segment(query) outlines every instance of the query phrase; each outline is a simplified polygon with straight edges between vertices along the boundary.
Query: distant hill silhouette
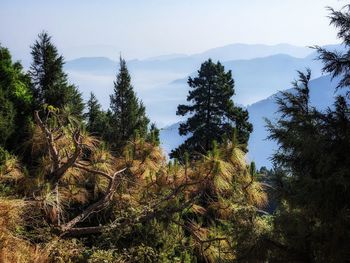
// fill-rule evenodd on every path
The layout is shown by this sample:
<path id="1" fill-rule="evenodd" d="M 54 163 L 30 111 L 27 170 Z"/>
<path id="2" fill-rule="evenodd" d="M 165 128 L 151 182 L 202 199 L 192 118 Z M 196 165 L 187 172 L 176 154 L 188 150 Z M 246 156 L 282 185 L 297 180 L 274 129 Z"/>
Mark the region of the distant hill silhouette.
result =
<path id="1" fill-rule="evenodd" d="M 272 120 L 276 119 L 278 116 L 276 113 L 278 108 L 275 102 L 275 97 L 280 95 L 280 91 L 265 99 L 257 102 L 247 107 L 249 114 L 249 120 L 253 125 L 254 129 L 249 141 L 249 151 L 248 155 L 250 160 L 254 160 L 258 167 L 264 166 L 271 167 L 271 163 L 269 159 L 272 154 L 277 148 L 277 146 L 275 142 L 267 140 L 268 133 L 265 126 L 266 126 L 265 118 Z M 338 82 L 336 79 L 332 81 L 331 76 L 323 76 L 310 81 L 310 92 L 311 104 L 317 108 L 317 109 L 324 110 L 333 104 L 334 98 L 337 94 L 333 92 Z M 179 123 L 176 123 L 161 130 L 160 135 L 163 149 L 168 153 L 174 148 L 183 142 L 185 138 L 178 135 L 178 131 Z M 287 91 L 293 92 L 293 88 Z M 341 89 L 338 93 L 344 92 Z"/>
<path id="2" fill-rule="evenodd" d="M 322 108 L 331 103 L 335 84 L 330 82 L 330 78 L 321 74 L 322 64 L 316 60 L 317 54 L 313 49 L 282 44 L 273 46 L 259 45 L 235 44 L 212 49 L 194 55 L 174 54 L 155 57 L 143 60 L 128 60 L 128 66 L 131 73 L 133 85 L 139 97 L 144 101 L 149 115 L 153 121 L 157 122 L 160 127 L 169 126 L 161 131 L 161 139 L 166 152 L 179 145 L 184 140 L 177 135 L 178 122 L 182 119 L 175 115 L 178 104 L 185 102 L 188 91 L 187 78 L 191 75 L 195 75 L 201 63 L 209 57 L 221 60 L 227 70 L 231 69 L 234 77 L 236 94 L 233 99 L 238 104 L 245 105 L 250 113 L 250 118 L 254 126 L 254 131 L 250 140 L 250 150 L 249 157 L 257 162 L 258 166 L 270 166 L 268 158 L 276 147 L 273 142 L 264 141 L 267 135 L 264 126 L 263 117 L 274 118 L 273 114 L 277 109 L 271 94 L 276 94 L 280 90 L 285 90 L 291 87 L 291 83 L 297 76 L 296 70 L 305 70 L 308 66 L 312 71 L 311 91 L 313 103 Z M 94 92 L 105 109 L 109 106 L 109 96 L 113 89 L 113 82 L 118 66 L 117 58 L 113 60 L 103 57 L 87 57 L 68 61 L 65 66 L 71 80 L 78 85 L 86 99 L 90 91 Z M 329 45 L 325 48 L 332 50 L 344 50 L 342 45 Z"/>

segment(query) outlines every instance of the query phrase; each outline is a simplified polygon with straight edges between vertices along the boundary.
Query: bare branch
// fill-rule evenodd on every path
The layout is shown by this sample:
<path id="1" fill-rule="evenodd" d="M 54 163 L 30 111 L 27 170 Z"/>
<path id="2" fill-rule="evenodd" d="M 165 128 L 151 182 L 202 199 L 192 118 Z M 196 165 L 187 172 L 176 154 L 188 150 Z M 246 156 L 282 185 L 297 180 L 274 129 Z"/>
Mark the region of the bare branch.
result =
<path id="1" fill-rule="evenodd" d="M 61 226 L 61 229 L 64 235 L 65 232 L 70 232 L 71 229 L 78 223 L 83 221 L 93 213 L 97 212 L 98 211 L 107 207 L 112 199 L 117 187 L 120 182 L 119 177 L 118 175 L 122 173 L 122 172 L 126 170 L 126 168 L 123 169 L 114 173 L 113 176 L 109 176 L 110 181 L 107 189 L 105 194 L 101 199 L 87 207 L 84 211 L 74 218 L 65 224 Z"/>
<path id="2" fill-rule="evenodd" d="M 48 144 L 50 154 L 52 159 L 53 159 L 54 165 L 54 170 L 58 169 L 61 159 L 60 161 L 59 153 L 56 147 L 55 146 L 53 135 L 47 127 L 42 121 L 39 115 L 39 111 L 35 111 L 34 114 L 35 120 L 37 124 L 38 124 L 42 131 L 45 135 L 47 144 Z"/>
<path id="3" fill-rule="evenodd" d="M 60 179 L 65 173 L 69 168 L 73 166 L 80 155 L 81 155 L 82 151 L 82 145 L 81 141 L 82 141 L 81 137 L 80 132 L 79 130 L 76 130 L 73 135 L 73 139 L 75 147 L 74 153 L 67 160 L 64 164 L 60 164 L 59 168 L 52 172 L 52 176 L 54 179 L 54 181 L 59 181 Z"/>
<path id="4" fill-rule="evenodd" d="M 89 168 L 88 166 L 82 163 L 78 162 L 75 162 L 73 166 L 75 167 L 91 173 L 100 175 L 108 179 L 109 180 L 113 180 L 114 177 L 119 174 L 125 171 L 128 168 L 124 168 L 115 172 L 112 177 L 109 174 L 102 171 L 97 170 Z"/>

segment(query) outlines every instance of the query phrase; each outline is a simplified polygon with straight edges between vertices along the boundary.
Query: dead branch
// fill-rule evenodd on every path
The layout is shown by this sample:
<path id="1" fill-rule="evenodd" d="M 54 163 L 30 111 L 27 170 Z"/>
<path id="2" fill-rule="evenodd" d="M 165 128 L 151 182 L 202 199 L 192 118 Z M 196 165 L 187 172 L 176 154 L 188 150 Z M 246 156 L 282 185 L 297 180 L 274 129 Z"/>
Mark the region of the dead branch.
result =
<path id="1" fill-rule="evenodd" d="M 102 176 L 109 180 L 110 180 L 114 179 L 108 174 L 104 172 L 97 170 L 92 169 L 82 164 L 82 163 L 77 162 L 73 164 L 73 167 L 75 167 L 90 173 L 97 174 Z"/>
<path id="2" fill-rule="evenodd" d="M 120 178 L 120 174 L 124 172 L 126 168 L 116 172 L 112 175 L 89 167 L 89 165 L 85 165 L 78 161 L 82 153 L 83 147 L 82 137 L 78 128 L 72 133 L 72 139 L 74 146 L 74 152 L 70 155 L 65 151 L 66 158 L 61 158 L 60 154 L 55 142 L 61 138 L 64 134 L 62 130 L 62 125 L 55 130 L 50 130 L 47 125 L 41 119 L 38 111 L 35 111 L 35 120 L 42 131 L 44 133 L 49 150 L 50 157 L 53 163 L 52 170 L 48 176 L 49 180 L 56 186 L 57 198 L 57 203 L 59 203 L 58 192 L 58 184 L 60 180 L 64 175 L 68 169 L 74 167 L 90 173 L 96 174 L 105 177 L 109 182 L 108 186 L 102 198 L 90 205 L 79 214 L 68 222 L 60 226 L 60 229 L 63 234 L 61 235 L 76 233 L 90 233 L 98 231 L 99 227 L 74 228 L 75 225 L 83 221 L 91 215 L 91 214 L 96 213 L 105 208 L 109 205 L 111 201 L 119 183 L 121 182 Z M 53 135 L 59 133 L 56 137 Z"/>
<path id="3" fill-rule="evenodd" d="M 69 157 L 67 155 L 67 159 L 64 163 L 60 156 L 59 151 L 56 146 L 55 141 L 61 138 L 63 133 L 62 132 L 55 138 L 52 131 L 50 131 L 46 124 L 42 121 L 39 115 L 39 111 L 35 111 L 34 115 L 36 123 L 37 123 L 44 134 L 45 134 L 46 142 L 49 148 L 49 153 L 51 158 L 53 162 L 53 168 L 49 176 L 48 176 L 53 183 L 57 183 L 63 176 L 68 169 L 74 165 L 74 164 L 80 156 L 82 152 L 83 145 L 82 144 L 82 137 L 79 129 L 76 129 L 73 134 L 72 137 L 74 145 L 74 150 L 73 154 Z"/>
<path id="4" fill-rule="evenodd" d="M 175 213 L 179 212 L 183 210 L 187 207 L 193 206 L 194 200 L 199 196 L 194 196 L 189 200 L 176 207 L 163 207 L 162 204 L 176 197 L 178 195 L 170 194 L 160 200 L 154 204 L 150 205 L 148 209 L 144 209 L 140 214 L 131 218 L 123 217 L 125 218 L 119 218 L 114 222 L 107 226 L 80 227 L 74 227 L 74 225 L 70 228 L 64 231 L 61 236 L 78 236 L 92 234 L 98 234 L 107 229 L 112 229 L 117 227 L 123 231 L 128 226 L 139 223 L 144 223 L 148 222 L 157 217 L 171 216 Z M 184 188 L 184 186 L 180 184 L 179 190 L 175 189 L 171 192 L 179 193 L 180 190 Z M 82 221 L 81 217 L 83 213 L 77 217 Z M 185 185 L 187 186 L 193 185 L 189 183 Z M 74 219 L 70 222 L 77 224 L 79 222 L 72 222 Z M 91 172 L 94 170 L 85 170 Z M 196 182 L 197 185 L 200 182 Z M 85 211 L 89 209 L 88 207 Z M 124 169 L 120 171 L 124 171 Z"/>
<path id="5" fill-rule="evenodd" d="M 59 181 L 62 176 L 63 178 L 63 176 L 68 169 L 73 166 L 82 152 L 82 139 L 80 135 L 80 131 L 78 130 L 76 130 L 73 135 L 74 146 L 75 148 L 74 152 L 71 156 L 67 158 L 67 161 L 63 163 L 63 162 L 60 163 L 59 168 L 52 172 L 52 176 L 54 181 Z"/>
<path id="6" fill-rule="evenodd" d="M 46 141 L 49 148 L 49 152 L 52 159 L 54 163 L 54 168 L 55 170 L 58 169 L 59 164 L 61 160 L 60 159 L 58 151 L 56 147 L 55 148 L 54 138 L 52 133 L 43 122 L 40 117 L 39 115 L 39 111 L 35 111 L 34 113 L 34 117 L 36 122 L 39 126 L 42 131 L 45 135 Z"/>
<path id="7" fill-rule="evenodd" d="M 107 207 L 112 199 L 117 187 L 117 186 L 120 182 L 119 178 L 118 174 L 119 175 L 127 169 L 125 168 L 121 170 L 114 173 L 113 176 L 105 177 L 109 179 L 109 184 L 105 194 L 101 199 L 94 203 L 89 206 L 77 216 L 65 224 L 61 226 L 61 231 L 63 232 L 63 236 L 65 233 L 69 234 L 70 230 L 78 223 L 84 221 L 87 217 L 96 212 Z M 89 170 L 91 171 L 89 172 L 93 171 L 95 170 Z"/>

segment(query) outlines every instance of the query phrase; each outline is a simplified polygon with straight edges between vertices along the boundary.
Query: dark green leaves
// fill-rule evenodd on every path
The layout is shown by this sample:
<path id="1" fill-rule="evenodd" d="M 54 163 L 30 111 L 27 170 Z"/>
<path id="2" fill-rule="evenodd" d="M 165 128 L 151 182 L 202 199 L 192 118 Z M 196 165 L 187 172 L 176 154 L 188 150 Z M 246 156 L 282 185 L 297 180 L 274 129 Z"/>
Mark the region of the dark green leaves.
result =
<path id="1" fill-rule="evenodd" d="M 191 88 L 187 99 L 189 105 L 178 105 L 177 115 L 183 116 L 188 115 L 190 116 L 185 123 L 181 124 L 179 130 L 180 135 L 184 135 L 191 134 L 191 137 L 187 139 L 183 145 L 172 151 L 171 157 L 182 159 L 185 152 L 189 153 L 192 159 L 198 158 L 199 155 L 205 153 L 212 148 L 212 143 L 214 140 L 219 143 L 232 136 L 234 129 L 238 130 L 238 138 L 241 143 L 246 143 L 252 130 L 252 126 L 248 121 L 248 112 L 241 108 L 235 106 L 231 98 L 234 94 L 234 82 L 231 71 L 225 72 L 223 65 L 219 62 L 214 64 L 210 59 L 202 64 L 197 77 L 189 77 L 188 84 Z"/>

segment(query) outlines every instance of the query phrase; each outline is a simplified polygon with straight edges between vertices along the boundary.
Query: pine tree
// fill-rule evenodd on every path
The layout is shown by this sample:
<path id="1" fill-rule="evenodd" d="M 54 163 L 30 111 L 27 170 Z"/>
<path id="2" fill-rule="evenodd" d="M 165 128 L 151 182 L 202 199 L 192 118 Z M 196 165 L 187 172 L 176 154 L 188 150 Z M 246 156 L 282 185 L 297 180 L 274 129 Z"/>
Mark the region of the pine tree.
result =
<path id="1" fill-rule="evenodd" d="M 111 130 L 107 140 L 111 144 L 114 149 L 119 150 L 136 134 L 140 135 L 142 137 L 146 137 L 149 120 L 146 115 L 145 108 L 142 102 L 137 98 L 132 85 L 131 84 L 131 78 L 124 59 L 120 58 L 120 69 L 117 75 L 116 80 L 114 83 L 114 92 L 110 97 L 110 106 L 112 115 L 110 121 Z"/>
<path id="2" fill-rule="evenodd" d="M 248 121 L 248 112 L 239 107 L 235 106 L 231 98 L 234 94 L 234 82 L 231 71 L 225 72 L 224 66 L 219 62 L 215 64 L 210 59 L 202 64 L 197 77 L 194 78 L 190 77 L 188 83 L 191 89 L 187 98 L 190 105 L 178 105 L 177 115 L 184 116 L 188 114 L 191 115 L 186 122 L 181 124 L 179 128 L 180 135 L 192 134 L 182 145 L 172 151 L 170 156 L 173 158 L 182 158 L 185 152 L 189 153 L 191 158 L 195 158 L 211 149 L 214 140 L 220 143 L 226 138 L 231 138 L 235 128 L 237 132 L 239 143 L 247 143 L 252 126 Z"/>
<path id="3" fill-rule="evenodd" d="M 350 109 L 346 97 L 338 96 L 334 104 L 334 109 L 329 109 L 325 112 L 321 112 L 309 105 L 309 81 L 311 76 L 310 71 L 306 74 L 299 72 L 299 81 L 294 83 L 295 93 L 283 92 L 277 101 L 281 117 L 275 124 L 269 123 L 270 139 L 277 140 L 280 149 L 273 155 L 273 161 L 278 168 L 276 185 L 279 190 L 280 201 L 277 215 L 274 221 L 275 237 L 278 243 L 283 244 L 283 249 L 275 248 L 275 257 L 291 262 L 308 259 L 309 262 L 342 262 L 349 250 L 350 235 L 349 228 L 350 224 L 349 215 L 350 181 L 348 175 L 348 169 L 350 165 L 350 158 L 348 153 L 350 148 Z"/>
<path id="4" fill-rule="evenodd" d="M 279 204 L 273 223 L 274 232 L 270 241 L 269 261 L 274 262 L 282 259 L 287 262 L 344 262 L 349 256 L 350 232 L 350 216 L 349 212 L 350 186 L 349 172 L 350 162 L 350 112 L 349 97 L 341 95 L 337 96 L 333 106 L 324 111 L 320 111 L 310 105 L 309 84 L 311 74 L 309 70 L 306 74 L 299 72 L 299 81 L 294 83 L 295 92 L 282 92 L 277 102 L 281 116 L 276 123 L 268 122 L 270 137 L 278 143 L 279 149 L 273 156 L 273 160 L 277 169 L 274 173 Z M 350 84 L 349 64 L 350 60 L 350 4 L 339 12 L 329 7 L 331 23 L 339 29 L 338 36 L 342 40 L 346 51 L 343 53 L 335 52 L 316 46 L 319 53 L 319 58 L 324 64 L 323 70 L 333 76 L 341 78 L 337 88 L 348 88 Z"/>
<path id="5" fill-rule="evenodd" d="M 90 97 L 87 103 L 87 108 L 88 112 L 85 114 L 85 118 L 87 123 L 87 130 L 94 135 L 103 138 L 108 132 L 108 120 L 106 112 L 103 111 L 95 95 L 91 92 Z"/>
<path id="6" fill-rule="evenodd" d="M 40 108 L 41 104 L 47 104 L 58 108 L 62 108 L 68 106 L 73 114 L 81 117 L 84 106 L 81 95 L 76 87 L 68 83 L 67 75 L 63 71 L 64 60 L 63 56 L 59 55 L 57 49 L 53 44 L 50 37 L 45 31 L 39 34 L 38 38 L 32 47 L 32 51 L 31 52 L 33 59 L 30 69 L 30 73 L 33 85 L 32 86 L 33 94 L 36 101 L 36 108 Z"/>
<path id="7" fill-rule="evenodd" d="M 338 38 L 342 40 L 344 46 L 347 50 L 343 53 L 328 50 L 319 46 L 315 46 L 319 54 L 318 58 L 324 63 L 323 71 L 331 74 L 333 78 L 341 75 L 341 79 L 338 85 L 338 88 L 350 87 L 350 51 L 350 34 L 349 36 L 350 28 L 350 3 L 349 5 L 344 6 L 341 11 L 337 11 L 332 8 L 328 8 L 331 13 L 329 17 L 330 17 L 330 24 L 335 26 L 338 30 Z"/>

